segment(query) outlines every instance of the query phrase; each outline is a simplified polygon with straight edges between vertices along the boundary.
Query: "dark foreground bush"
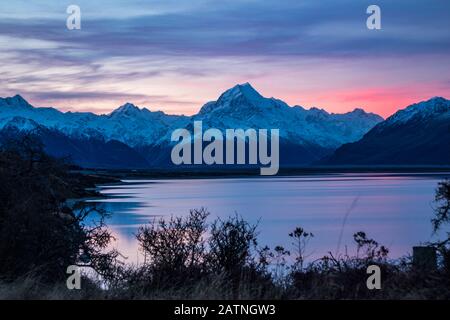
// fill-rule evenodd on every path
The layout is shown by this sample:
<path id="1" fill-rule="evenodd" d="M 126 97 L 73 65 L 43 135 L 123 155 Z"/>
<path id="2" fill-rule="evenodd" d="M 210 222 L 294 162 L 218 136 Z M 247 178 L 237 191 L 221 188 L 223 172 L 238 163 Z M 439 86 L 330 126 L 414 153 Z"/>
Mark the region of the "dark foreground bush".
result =
<path id="1" fill-rule="evenodd" d="M 396 261 L 387 260 L 388 249 L 367 236 L 364 232 L 359 232 L 354 235 L 356 254 L 335 256 L 330 253 L 324 257 L 310 263 L 306 263 L 307 250 L 306 245 L 312 235 L 301 228 L 297 228 L 289 235 L 293 242 L 292 252 L 278 245 L 274 249 L 258 247 L 256 225 L 250 225 L 237 215 L 224 220 L 218 219 L 209 224 L 207 222 L 208 213 L 205 209 L 191 210 L 187 217 L 181 218 L 160 219 L 140 229 L 137 235 L 145 260 L 144 264 L 138 267 L 118 268 L 116 282 L 110 282 L 109 297 L 117 297 L 130 299 L 155 298 L 174 299 L 409 299 L 450 299 L 450 281 L 443 266 L 431 271 L 418 270 L 413 266 L 410 258 L 403 258 Z M 381 290 L 369 290 L 366 283 L 369 276 L 366 269 L 374 264 L 381 269 L 382 281 Z"/>
<path id="2" fill-rule="evenodd" d="M 7 282 L 32 275 L 44 283 L 52 283 L 67 278 L 66 270 L 69 265 L 87 265 L 102 273 L 107 272 L 115 257 L 115 252 L 106 253 L 105 249 L 111 237 L 104 225 L 101 214 L 97 225 L 89 227 L 85 225 L 85 219 L 97 210 L 81 202 L 70 203 L 69 199 L 80 195 L 79 176 L 70 173 L 64 161 L 54 159 L 46 155 L 40 142 L 33 135 L 26 135 L 17 140 L 11 139 L 1 144 L 0 152 L 0 279 Z"/>
<path id="3" fill-rule="evenodd" d="M 137 237 L 145 258 L 143 266 L 130 272 L 123 278 L 133 279 L 128 283 L 143 293 L 150 294 L 156 290 L 169 290 L 174 291 L 191 287 L 196 287 L 200 284 L 207 285 L 215 284 L 220 288 L 219 292 L 229 297 L 239 298 L 244 290 L 249 294 L 256 290 L 260 295 L 264 296 L 266 292 L 275 289 L 268 271 L 262 264 L 257 263 L 254 255 L 257 244 L 256 227 L 249 224 L 238 216 L 231 217 L 226 220 L 217 219 L 209 227 L 206 221 L 209 214 L 205 209 L 190 210 L 189 216 L 182 218 L 171 217 L 168 221 L 162 219 L 155 221 L 148 226 L 140 228 Z"/>

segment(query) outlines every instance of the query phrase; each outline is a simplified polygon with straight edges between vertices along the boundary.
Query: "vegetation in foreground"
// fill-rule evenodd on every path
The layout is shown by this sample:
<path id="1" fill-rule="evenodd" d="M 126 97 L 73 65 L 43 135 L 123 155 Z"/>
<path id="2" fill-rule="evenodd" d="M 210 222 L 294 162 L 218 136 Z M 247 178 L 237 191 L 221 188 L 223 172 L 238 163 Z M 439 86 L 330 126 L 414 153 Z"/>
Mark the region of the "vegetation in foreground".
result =
<path id="1" fill-rule="evenodd" d="M 259 245 L 257 237 L 257 227 L 236 216 L 208 223 L 208 212 L 204 209 L 192 210 L 187 217 L 156 220 L 139 229 L 137 236 L 145 261 L 141 266 L 132 266 L 121 263 L 119 253 L 107 249 L 112 238 L 104 224 L 105 214 L 93 206 L 80 201 L 68 200 L 85 195 L 84 190 L 90 184 L 82 176 L 72 173 L 65 162 L 47 156 L 38 141 L 31 136 L 1 144 L 0 153 L 0 298 L 7 299 L 409 299 L 450 299 L 450 233 L 445 240 L 428 245 L 438 251 L 440 259 L 437 268 L 425 270 L 413 264 L 409 257 L 393 261 L 388 260 L 388 250 L 362 232 L 354 234 L 356 254 L 335 256 L 331 254 L 311 263 L 305 263 L 308 241 L 313 235 L 299 227 L 287 236 L 292 239 L 292 248 L 276 247 L 272 249 Z M 442 181 L 436 191 L 436 216 L 432 222 L 436 231 L 450 222 L 450 181 Z M 83 276 L 80 290 L 68 290 L 66 284 L 68 265 L 76 265 L 94 270 L 103 280 Z M 367 266 L 377 264 L 382 270 L 382 290 L 367 290 Z M 97 219 L 97 223 L 86 222 L 93 214 Z"/>

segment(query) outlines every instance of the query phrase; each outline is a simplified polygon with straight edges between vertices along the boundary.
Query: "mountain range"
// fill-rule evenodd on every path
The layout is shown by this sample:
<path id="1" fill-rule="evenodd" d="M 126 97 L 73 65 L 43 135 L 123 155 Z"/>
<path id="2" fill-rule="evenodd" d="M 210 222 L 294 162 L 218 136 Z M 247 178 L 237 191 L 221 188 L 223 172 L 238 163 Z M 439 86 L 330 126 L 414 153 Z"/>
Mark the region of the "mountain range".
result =
<path id="1" fill-rule="evenodd" d="M 316 108 L 306 109 L 300 106 L 290 106 L 279 99 L 262 97 L 249 83 L 233 86 L 222 94 L 217 100 L 206 103 L 197 114 L 191 116 L 171 115 L 126 103 L 110 113 L 101 115 L 85 112 L 62 112 L 54 108 L 34 107 L 19 95 L 0 99 L 0 135 L 6 137 L 32 131 L 40 136 L 48 153 L 60 157 L 70 157 L 74 163 L 84 167 L 109 168 L 150 168 L 171 166 L 170 151 L 174 143 L 170 141 L 171 132 L 178 128 L 192 129 L 194 121 L 202 121 L 204 130 L 208 128 L 216 128 L 223 131 L 229 128 L 280 129 L 280 162 L 282 166 L 303 166 L 315 163 L 330 165 L 353 164 L 387 164 L 391 162 L 397 164 L 449 164 L 448 151 L 437 152 L 435 148 L 445 149 L 449 141 L 449 101 L 443 98 L 435 98 L 409 107 L 384 120 L 378 115 L 356 108 L 352 112 L 337 114 Z M 416 148 L 422 156 L 411 161 Z M 392 154 L 397 150 L 402 156 Z M 394 146 L 401 145 L 403 150 Z M 413 137 L 420 131 L 420 136 Z"/>
<path id="2" fill-rule="evenodd" d="M 319 162 L 325 165 L 413 165 L 450 165 L 450 101 L 441 97 L 436 97 L 429 100 L 414 104 L 398 112 L 375 126 L 358 141 L 342 145 L 330 156 Z"/>

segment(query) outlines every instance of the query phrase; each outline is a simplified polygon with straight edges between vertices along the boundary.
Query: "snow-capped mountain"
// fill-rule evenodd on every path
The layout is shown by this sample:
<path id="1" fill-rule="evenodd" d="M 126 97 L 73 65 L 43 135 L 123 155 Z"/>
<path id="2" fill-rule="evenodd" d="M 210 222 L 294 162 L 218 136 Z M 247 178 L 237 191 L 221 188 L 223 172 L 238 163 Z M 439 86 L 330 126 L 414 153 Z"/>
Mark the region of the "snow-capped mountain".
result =
<path id="1" fill-rule="evenodd" d="M 322 109 L 314 108 L 307 110 L 300 106 L 291 107 L 281 100 L 263 97 L 249 84 L 239 84 L 226 91 L 215 101 L 206 103 L 196 115 L 190 116 L 168 115 L 160 111 L 151 111 L 146 108 L 140 108 L 130 103 L 126 103 L 109 114 L 101 115 L 85 112 L 62 112 L 53 108 L 35 108 L 19 95 L 8 98 L 0 98 L 0 129 L 13 127 L 19 130 L 30 130 L 37 126 L 78 141 L 85 140 L 93 140 L 104 143 L 115 141 L 122 143 L 141 154 L 147 161 L 149 165 L 165 165 L 170 155 L 168 149 L 171 144 L 170 137 L 173 130 L 179 128 L 191 128 L 193 121 L 203 121 L 204 129 L 213 127 L 222 130 L 228 129 L 251 128 L 280 129 L 281 146 L 281 160 L 289 158 L 288 164 L 305 164 L 318 159 L 345 143 L 356 141 L 375 125 L 384 119 L 379 116 L 359 109 L 343 114 L 329 113 Z"/>
<path id="2" fill-rule="evenodd" d="M 280 130 L 280 137 L 297 144 L 313 144 L 327 148 L 334 149 L 343 144 L 359 140 L 366 132 L 376 124 L 383 120 L 380 116 L 357 109 L 351 112 L 343 114 L 331 114 L 322 109 L 314 108 L 307 110 L 300 106 L 291 107 L 284 102 L 274 98 L 266 98 L 260 95 L 250 84 L 238 85 L 224 92 L 217 101 L 209 102 L 203 106 L 198 114 L 194 116 L 194 120 L 203 120 L 203 127 L 226 128 L 276 128 Z"/>
<path id="3" fill-rule="evenodd" d="M 360 140 L 354 143 L 345 144 L 339 148 L 321 164 L 334 165 L 450 165 L 450 100 L 440 97 L 436 97 L 426 101 L 411 105 L 404 109 L 399 111 L 374 127 Z"/>
<path id="4" fill-rule="evenodd" d="M 128 102 L 107 115 L 98 115 L 86 112 L 68 112 L 64 113 L 52 108 L 34 108 L 20 96 L 17 95 L 11 98 L 0 99 L 0 128 L 4 127 L 12 118 L 19 117 L 32 120 L 42 126 L 50 129 L 59 131 L 71 137 L 82 138 L 102 138 L 106 140 L 116 140 L 133 147 L 140 145 L 148 145 L 154 143 L 172 127 L 176 126 L 181 127 L 186 126 L 189 117 L 181 116 L 168 115 L 160 111 L 152 112 L 145 108 L 141 109 Z"/>
<path id="5" fill-rule="evenodd" d="M 449 114 L 450 109 L 449 100 L 442 97 L 435 97 L 428 100 L 413 104 L 404 109 L 397 112 L 386 120 L 380 128 L 395 125 L 403 124 L 409 121 L 417 120 L 418 121 L 424 121 L 439 117 L 450 117 L 450 112 Z"/>

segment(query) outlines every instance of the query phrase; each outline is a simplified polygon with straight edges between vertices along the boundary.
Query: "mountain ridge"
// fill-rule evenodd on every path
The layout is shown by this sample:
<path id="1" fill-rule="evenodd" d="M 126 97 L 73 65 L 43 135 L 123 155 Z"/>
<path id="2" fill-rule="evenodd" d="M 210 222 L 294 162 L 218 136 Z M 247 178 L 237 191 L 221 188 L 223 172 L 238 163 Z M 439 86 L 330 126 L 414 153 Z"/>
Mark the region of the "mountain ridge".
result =
<path id="1" fill-rule="evenodd" d="M 128 102 L 106 114 L 98 115 L 87 112 L 62 112 L 54 108 L 35 108 L 19 95 L 0 99 L 0 129 L 10 129 L 14 127 L 30 130 L 36 125 L 47 129 L 61 139 L 60 134 L 79 143 L 84 140 L 89 141 L 109 154 L 109 142 L 113 142 L 116 151 L 133 154 L 133 160 L 126 165 L 131 167 L 150 166 L 170 166 L 170 149 L 175 143 L 170 140 L 173 129 L 184 128 L 191 131 L 193 121 L 202 121 L 204 130 L 211 128 L 217 128 L 222 131 L 229 128 L 236 129 L 280 129 L 280 157 L 281 165 L 293 166 L 317 163 L 329 165 L 352 164 L 430 164 L 439 163 L 437 156 L 447 161 L 446 151 L 437 153 L 429 149 L 440 148 L 450 140 L 448 136 L 450 113 L 449 101 L 442 97 L 436 97 L 410 105 L 384 120 L 378 115 L 366 112 L 360 106 L 346 113 L 330 113 L 323 109 L 315 108 L 306 109 L 299 105 L 291 106 L 279 99 L 264 97 L 248 83 L 236 85 L 220 94 L 217 100 L 205 103 L 196 114 L 191 116 L 175 115 L 140 107 Z M 126 162 L 124 153 L 120 161 Z M 112 159 L 107 159 L 109 167 Z M 88 162 L 95 165 L 95 160 Z M 433 126 L 437 134 L 432 132 Z M 91 159 L 96 157 L 90 153 Z M 383 160 L 383 145 L 385 155 Z"/>
<path id="2" fill-rule="evenodd" d="M 370 130 L 358 141 L 340 146 L 329 156 L 318 162 L 322 165 L 450 165 L 450 101 L 442 97 L 433 97 L 433 98 L 413 104 L 399 111 L 384 121 L 376 125 Z"/>
<path id="3" fill-rule="evenodd" d="M 54 108 L 35 108 L 19 95 L 14 98 L 0 98 L 0 127 L 13 116 L 19 115 L 31 119 L 44 126 L 71 135 L 87 137 L 94 132 L 104 136 L 106 140 L 111 139 L 117 140 L 132 146 L 157 144 L 166 143 L 170 133 L 175 128 L 182 128 L 188 126 L 189 122 L 196 120 L 202 120 L 206 122 L 205 127 L 236 128 L 244 127 L 265 128 L 285 127 L 285 137 L 305 139 L 312 143 L 317 143 L 328 148 L 334 148 L 343 143 L 357 140 L 370 127 L 383 119 L 377 115 L 363 112 L 359 112 L 359 120 L 364 118 L 358 126 L 346 124 L 354 113 L 334 114 L 327 113 L 323 115 L 329 122 L 326 129 L 316 127 L 320 120 L 314 109 L 308 110 L 301 107 L 291 107 L 282 101 L 274 98 L 264 98 L 248 83 L 233 86 L 221 94 L 217 100 L 206 103 L 197 114 L 191 116 L 177 115 L 170 115 L 160 111 L 151 111 L 146 108 L 141 108 L 131 103 L 126 103 L 107 114 L 98 115 L 84 112 L 62 112 Z M 28 106 L 22 110 L 24 114 L 18 114 L 10 108 L 6 111 L 2 106 L 4 100 L 11 108 L 13 101 L 17 101 L 19 106 Z M 293 121 L 297 121 L 297 129 L 291 125 Z M 311 126 L 303 131 L 299 126 Z M 215 121 L 213 117 L 221 117 L 220 121 Z M 151 123 L 152 129 L 147 125 Z"/>

